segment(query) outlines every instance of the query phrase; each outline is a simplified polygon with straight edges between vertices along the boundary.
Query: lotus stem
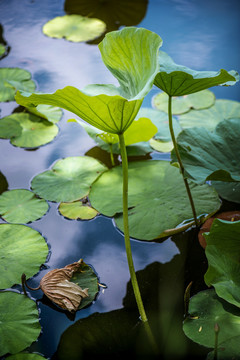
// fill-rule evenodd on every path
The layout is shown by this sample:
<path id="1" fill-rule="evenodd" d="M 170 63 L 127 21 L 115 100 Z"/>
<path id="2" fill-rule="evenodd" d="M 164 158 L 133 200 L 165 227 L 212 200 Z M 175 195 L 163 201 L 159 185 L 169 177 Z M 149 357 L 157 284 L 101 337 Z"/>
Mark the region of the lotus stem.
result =
<path id="1" fill-rule="evenodd" d="M 173 128 L 172 115 L 172 96 L 169 95 L 168 102 L 168 108 L 169 126 L 170 132 L 174 148 L 179 165 L 181 174 L 182 174 L 183 179 L 187 193 L 190 203 L 194 219 L 196 227 L 199 225 L 196 212 L 194 203 L 189 185 L 187 178 L 185 178 L 184 173 L 184 168 L 180 155 L 178 147 Z"/>
<path id="2" fill-rule="evenodd" d="M 113 153 L 112 144 L 109 144 L 110 151 L 110 155 L 111 163 L 114 168 L 115 165 L 114 157 Z"/>
<path id="3" fill-rule="evenodd" d="M 193 282 L 191 281 L 188 285 L 185 291 L 184 296 L 184 317 L 185 319 L 188 315 L 189 317 L 189 307 L 190 297 L 190 293 L 191 287 Z"/>
<path id="4" fill-rule="evenodd" d="M 213 359 L 216 360 L 217 360 L 218 356 L 217 353 L 218 355 L 218 337 L 220 329 L 219 325 L 217 323 L 214 325 L 215 339 L 214 354 L 214 355 Z"/>
<path id="5" fill-rule="evenodd" d="M 23 290 L 25 295 L 27 295 L 26 291 L 25 286 L 29 289 L 35 291 L 40 289 L 40 286 L 36 288 L 32 288 L 27 284 L 26 279 L 26 275 L 23 273 L 21 277 L 22 285 Z"/>

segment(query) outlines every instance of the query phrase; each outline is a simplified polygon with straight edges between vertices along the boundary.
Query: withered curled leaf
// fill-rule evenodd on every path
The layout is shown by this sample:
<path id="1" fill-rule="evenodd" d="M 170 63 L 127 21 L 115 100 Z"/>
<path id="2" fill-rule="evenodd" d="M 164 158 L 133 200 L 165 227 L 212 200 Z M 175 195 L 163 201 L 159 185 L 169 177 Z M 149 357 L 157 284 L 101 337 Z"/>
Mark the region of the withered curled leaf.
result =
<path id="1" fill-rule="evenodd" d="M 88 297 L 88 288 L 83 289 L 75 283 L 70 281 L 74 273 L 81 272 L 81 268 L 84 263 L 81 258 L 79 261 L 68 265 L 63 268 L 51 270 L 41 279 L 40 284 L 41 289 L 48 298 L 63 309 L 73 312 L 77 311 L 82 299 Z"/>

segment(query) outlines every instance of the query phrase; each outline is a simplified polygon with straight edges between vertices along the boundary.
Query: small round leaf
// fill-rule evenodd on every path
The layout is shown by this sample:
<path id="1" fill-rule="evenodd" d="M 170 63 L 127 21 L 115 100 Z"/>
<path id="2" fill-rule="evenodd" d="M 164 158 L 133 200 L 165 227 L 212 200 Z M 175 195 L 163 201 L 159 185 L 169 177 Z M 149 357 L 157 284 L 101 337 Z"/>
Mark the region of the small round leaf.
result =
<path id="1" fill-rule="evenodd" d="M 77 220 L 75 219 L 88 220 L 93 219 L 99 213 L 89 205 L 82 204 L 82 202 L 80 201 L 76 201 L 74 202 L 68 203 L 64 203 L 62 202 L 59 207 L 59 210 L 60 214 L 67 218 Z"/>

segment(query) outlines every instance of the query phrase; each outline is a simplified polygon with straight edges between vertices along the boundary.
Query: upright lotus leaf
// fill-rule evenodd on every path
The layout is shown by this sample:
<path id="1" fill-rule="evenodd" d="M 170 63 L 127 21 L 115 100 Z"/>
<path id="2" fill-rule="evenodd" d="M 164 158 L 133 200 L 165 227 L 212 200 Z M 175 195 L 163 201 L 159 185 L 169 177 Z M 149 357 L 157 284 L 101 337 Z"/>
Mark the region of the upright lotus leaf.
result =
<path id="1" fill-rule="evenodd" d="M 8 222 L 13 223 L 26 223 L 34 221 L 41 218 L 48 210 L 48 206 L 47 202 L 43 199 L 37 198 L 35 194 L 28 190 L 24 189 L 17 189 L 8 191 L 7 191 L 0 195 L 0 216 Z"/>
<path id="2" fill-rule="evenodd" d="M 141 99 L 145 97 L 151 89 L 156 75 L 159 69 L 158 60 L 158 50 L 162 43 L 162 39 L 156 34 L 143 28 L 127 27 L 119 31 L 114 31 L 107 34 L 104 39 L 99 45 L 103 61 L 106 66 L 117 79 L 119 81 L 120 87 L 119 91 L 122 96 L 128 99 Z"/>
<path id="3" fill-rule="evenodd" d="M 174 97 L 172 100 L 172 114 L 177 115 L 189 112 L 191 108 L 192 109 L 203 109 L 211 107 L 215 101 L 215 97 L 214 93 L 209 90 L 203 90 L 199 92 L 179 97 Z M 162 111 L 168 113 L 168 96 L 164 91 L 154 96 L 153 101 L 153 106 Z"/>
<path id="4" fill-rule="evenodd" d="M 130 126 L 136 115 L 141 105 L 143 99 L 130 101 L 120 96 L 109 96 L 104 94 L 93 96 L 85 93 L 71 86 L 68 86 L 63 89 L 58 90 L 52 94 L 34 94 L 17 92 L 16 101 L 21 105 L 27 107 L 32 106 L 36 106 L 40 104 L 46 104 L 60 107 L 72 112 L 90 124 L 106 132 L 119 134 L 125 131 Z"/>
<path id="5" fill-rule="evenodd" d="M 205 182 L 206 180 L 227 181 L 240 181 L 239 161 L 240 143 L 239 145 L 240 129 L 240 119 L 233 119 L 220 122 L 213 133 L 203 128 L 191 128 L 183 130 L 179 135 L 177 139 L 180 154 L 184 165 L 185 173 L 195 182 L 200 184 Z M 173 151 L 172 156 L 173 161 L 176 161 L 176 156 Z"/>
<path id="6" fill-rule="evenodd" d="M 69 202 L 80 199 L 88 195 L 91 185 L 101 173 L 107 169 L 107 168 L 96 159 L 86 156 L 80 157 L 70 157 L 63 159 L 57 161 L 51 169 L 39 174 L 33 178 L 31 186 L 35 193 L 47 200 L 59 202 Z"/>
<path id="7" fill-rule="evenodd" d="M 59 16 L 47 22 L 43 27 L 43 33 L 48 36 L 54 38 L 64 38 L 70 41 L 77 42 L 89 41 L 94 39 L 98 37 L 104 33 L 106 29 L 106 26 L 104 22 L 98 19 L 94 18 L 85 17 L 80 15 L 72 14 L 74 15 L 69 15 Z"/>
<path id="8" fill-rule="evenodd" d="M 38 317 L 39 316 L 36 304 L 34 301 L 23 295 L 15 292 L 5 291 L 7 292 L 0 292 L 0 357 L 8 353 L 13 354 L 19 352 L 30 346 L 32 342 L 36 341 L 41 332 L 41 328 Z"/>
<path id="9" fill-rule="evenodd" d="M 182 128 L 197 127 L 203 127 L 211 131 L 215 129 L 218 123 L 224 120 L 235 118 L 240 118 L 240 102 L 231 100 L 216 100 L 214 105 L 208 109 L 198 110 L 192 110 L 186 114 L 180 115 L 179 120 L 180 124 Z"/>
<path id="10" fill-rule="evenodd" d="M 240 221 L 231 222 L 219 219 L 215 219 L 211 228 L 210 232 L 205 234 L 207 245 L 206 250 L 206 254 L 208 261 L 208 269 L 204 277 L 205 281 L 208 286 L 214 286 L 217 295 L 230 303 L 240 307 L 240 280 L 239 276 L 240 270 Z"/>
<path id="11" fill-rule="evenodd" d="M 170 96 L 181 96 L 191 94 L 203 90 L 207 89 L 214 86 L 220 85 L 224 85 L 228 86 L 233 85 L 240 79 L 237 72 L 233 70 L 228 72 L 222 68 L 219 72 L 209 71 L 196 71 L 191 69 L 184 66 L 175 64 L 171 57 L 164 52 L 159 50 L 159 58 L 160 70 L 156 76 L 154 82 L 154 84 Z"/>
<path id="12" fill-rule="evenodd" d="M 49 105 L 38 105 L 37 107 L 31 106 L 33 107 L 28 107 L 27 110 L 35 115 L 36 115 L 49 121 L 50 122 L 55 124 L 56 123 L 60 120 L 63 114 L 61 109 L 57 107 Z"/>
<path id="13" fill-rule="evenodd" d="M 199 293 L 190 299 L 189 310 L 191 316 L 186 318 L 183 325 L 184 333 L 193 341 L 210 348 L 214 348 L 215 344 L 215 334 L 214 327 L 217 322 L 220 329 L 218 336 L 218 359 L 239 359 L 240 343 L 240 309 L 218 297 L 213 289 L 199 292 Z M 237 357 L 233 357 L 236 353 Z"/>
<path id="14" fill-rule="evenodd" d="M 16 100 L 14 98 L 16 91 L 17 90 L 30 91 L 28 92 L 34 91 L 36 86 L 34 82 L 34 81 L 31 80 L 31 74 L 27 71 L 23 69 L 17 68 L 0 68 L 0 102 L 12 101 Z"/>
<path id="15" fill-rule="evenodd" d="M 226 182 L 216 181 L 212 181 L 212 185 L 216 190 L 218 193 L 222 198 L 232 202 L 240 203 L 240 182 Z"/>
<path id="16" fill-rule="evenodd" d="M 10 287 L 15 284 L 19 284 L 21 281 L 21 276 L 23 272 L 26 274 L 27 278 L 33 276 L 38 272 L 40 267 L 46 260 L 48 253 L 48 247 L 43 237 L 35 230 L 25 225 L 7 224 L 0 224 L 0 256 L 1 260 L 0 267 L 0 271 L 1 275 L 0 280 L 0 289 L 4 289 Z"/>
<path id="17" fill-rule="evenodd" d="M 135 238 L 145 240 L 151 240 L 169 235 L 173 233 L 182 231 L 193 224 L 191 209 L 186 195 L 186 191 L 178 169 L 172 166 L 166 161 L 149 160 L 129 163 L 129 213 L 130 235 Z M 120 166 L 104 172 L 92 186 L 89 196 L 90 200 L 92 206 L 101 213 L 107 216 L 115 216 L 115 220 L 118 227 L 123 231 L 122 204 L 122 169 Z M 191 188 L 195 202 L 198 216 L 204 215 L 216 212 L 219 208 L 220 202 L 215 190 L 206 184 L 201 186 L 190 183 Z M 185 220 L 189 220 L 183 224 L 182 224 Z"/>

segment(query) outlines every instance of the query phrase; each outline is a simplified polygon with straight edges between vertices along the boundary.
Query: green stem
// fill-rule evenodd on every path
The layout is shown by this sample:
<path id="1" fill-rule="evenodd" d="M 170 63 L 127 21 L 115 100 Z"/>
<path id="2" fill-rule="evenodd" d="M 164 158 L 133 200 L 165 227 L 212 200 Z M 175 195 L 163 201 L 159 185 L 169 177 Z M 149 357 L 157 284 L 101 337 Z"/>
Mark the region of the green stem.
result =
<path id="1" fill-rule="evenodd" d="M 196 227 L 197 226 L 199 225 L 195 208 L 191 192 L 188 182 L 184 175 L 184 168 L 180 155 L 173 128 L 172 115 L 172 96 L 169 95 L 168 104 L 168 108 L 169 126 L 170 132 L 174 148 L 179 165 L 181 174 L 182 174 L 183 179 L 188 196 L 192 210 L 193 215 L 195 223 Z"/>
<path id="2" fill-rule="evenodd" d="M 114 157 L 112 148 L 112 144 L 109 144 L 110 152 L 110 157 L 112 166 L 114 167 L 115 165 Z"/>

